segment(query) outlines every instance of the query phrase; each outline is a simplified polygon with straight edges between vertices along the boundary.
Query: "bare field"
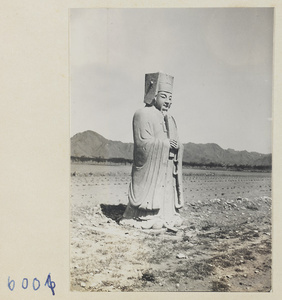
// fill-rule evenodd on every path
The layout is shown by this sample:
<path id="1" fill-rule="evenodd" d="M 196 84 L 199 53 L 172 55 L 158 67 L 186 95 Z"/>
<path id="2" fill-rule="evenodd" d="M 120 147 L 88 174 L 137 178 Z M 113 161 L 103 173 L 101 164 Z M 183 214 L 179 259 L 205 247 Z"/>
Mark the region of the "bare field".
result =
<path id="1" fill-rule="evenodd" d="M 113 166 L 73 164 L 71 168 L 71 186 L 70 255 L 71 289 L 77 291 L 216 291 L 220 292 L 235 291 L 266 292 L 271 290 L 271 174 L 188 169 L 183 169 L 183 179 L 185 199 L 185 205 L 181 212 L 184 223 L 177 233 L 165 231 L 139 230 L 129 227 L 123 227 L 118 224 L 127 203 L 127 195 L 130 179 L 131 165 Z"/>

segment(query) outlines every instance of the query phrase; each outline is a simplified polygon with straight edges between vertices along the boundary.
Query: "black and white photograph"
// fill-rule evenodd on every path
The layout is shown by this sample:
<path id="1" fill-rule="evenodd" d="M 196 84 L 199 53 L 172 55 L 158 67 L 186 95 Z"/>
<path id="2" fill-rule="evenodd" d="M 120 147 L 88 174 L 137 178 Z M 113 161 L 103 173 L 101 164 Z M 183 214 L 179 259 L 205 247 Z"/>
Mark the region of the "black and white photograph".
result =
<path id="1" fill-rule="evenodd" d="M 69 8 L 70 155 L 70 245 L 70 290 L 78 292 L 272 292 L 272 152 L 274 7 L 215 8 Z"/>

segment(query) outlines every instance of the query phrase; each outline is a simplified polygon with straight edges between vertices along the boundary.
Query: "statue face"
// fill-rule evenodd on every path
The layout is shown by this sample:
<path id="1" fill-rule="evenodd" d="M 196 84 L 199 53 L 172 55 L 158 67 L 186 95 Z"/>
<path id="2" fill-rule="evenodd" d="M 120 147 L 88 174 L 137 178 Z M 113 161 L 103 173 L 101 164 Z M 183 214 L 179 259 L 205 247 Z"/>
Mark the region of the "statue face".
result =
<path id="1" fill-rule="evenodd" d="M 167 112 L 169 109 L 172 103 L 172 93 L 163 91 L 159 91 L 156 97 L 155 106 L 157 109 L 163 112 Z"/>

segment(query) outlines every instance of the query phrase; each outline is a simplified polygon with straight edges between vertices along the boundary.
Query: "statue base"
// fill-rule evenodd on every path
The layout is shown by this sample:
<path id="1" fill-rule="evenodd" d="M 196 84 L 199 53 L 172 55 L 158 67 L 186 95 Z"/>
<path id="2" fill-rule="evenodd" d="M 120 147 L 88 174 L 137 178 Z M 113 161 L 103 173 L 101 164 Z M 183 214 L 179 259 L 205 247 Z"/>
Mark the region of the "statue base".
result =
<path id="1" fill-rule="evenodd" d="M 177 227 L 179 227 L 182 225 L 183 221 L 179 214 L 176 214 L 169 219 L 170 220 L 165 220 L 160 217 L 156 216 L 149 216 L 134 218 L 129 219 L 125 218 L 122 219 L 119 223 L 120 225 L 129 226 L 140 229 L 152 229 L 157 230 L 162 228 L 166 228 L 171 231 L 177 232 Z"/>

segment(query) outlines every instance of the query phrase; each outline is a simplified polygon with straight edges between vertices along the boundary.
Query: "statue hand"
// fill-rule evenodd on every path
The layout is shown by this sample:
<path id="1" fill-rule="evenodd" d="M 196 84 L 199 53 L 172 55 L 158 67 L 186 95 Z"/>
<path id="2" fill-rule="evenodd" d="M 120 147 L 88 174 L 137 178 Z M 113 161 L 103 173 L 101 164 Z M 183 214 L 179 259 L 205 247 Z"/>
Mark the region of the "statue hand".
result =
<path id="1" fill-rule="evenodd" d="M 173 149 L 177 149 L 175 150 L 179 149 L 179 146 L 177 141 L 172 139 L 170 141 L 170 147 Z"/>

